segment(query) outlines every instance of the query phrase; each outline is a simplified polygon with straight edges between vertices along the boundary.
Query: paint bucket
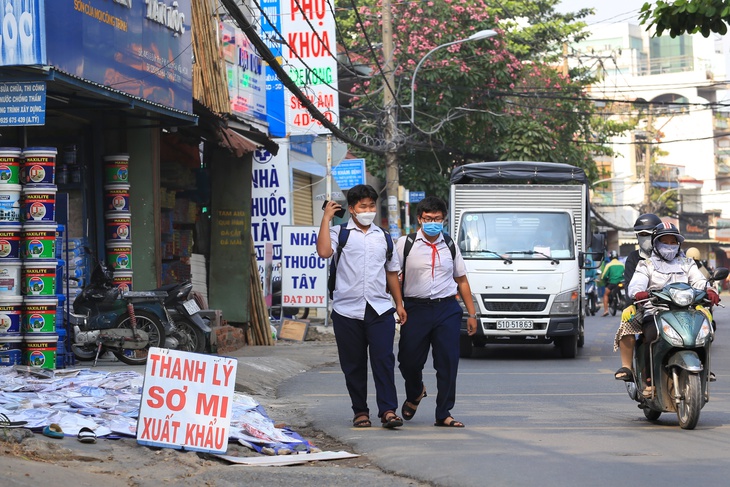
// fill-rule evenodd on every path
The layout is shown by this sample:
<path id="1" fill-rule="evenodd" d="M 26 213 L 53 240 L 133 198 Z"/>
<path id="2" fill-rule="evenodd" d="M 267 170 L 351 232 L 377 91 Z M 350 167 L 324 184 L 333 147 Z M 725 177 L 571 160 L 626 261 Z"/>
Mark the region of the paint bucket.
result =
<path id="1" fill-rule="evenodd" d="M 133 271 L 115 271 L 113 274 L 113 286 L 123 292 L 130 291 L 132 290 L 132 285 Z"/>
<path id="2" fill-rule="evenodd" d="M 20 203 L 22 186 L 18 184 L 2 184 L 0 187 L 0 224 L 7 224 L 18 223 L 20 220 Z"/>
<path id="3" fill-rule="evenodd" d="M 104 172 L 105 176 L 105 183 L 128 183 L 128 168 L 129 154 L 117 154 L 117 155 L 104 156 L 104 164 L 105 168 Z"/>
<path id="4" fill-rule="evenodd" d="M 36 298 L 26 297 L 22 306 L 23 312 L 22 318 L 23 324 L 23 330 L 26 336 L 32 335 L 56 333 L 56 319 L 58 303 L 58 299 L 54 296 L 51 298 Z"/>
<path id="5" fill-rule="evenodd" d="M 110 267 L 114 272 L 122 270 L 132 270 L 132 241 L 127 242 L 113 241 L 106 243 L 107 261 Z"/>
<path id="6" fill-rule="evenodd" d="M 104 210 L 108 212 L 118 211 L 119 212 L 130 212 L 130 184 L 108 184 L 104 186 L 105 190 L 104 203 Z"/>
<path id="7" fill-rule="evenodd" d="M 8 184 L 12 184 L 16 185 L 20 183 L 19 174 L 22 160 L 21 156 L 22 152 L 20 148 L 10 147 L 0 147 L 0 185 Z"/>
<path id="8" fill-rule="evenodd" d="M 56 282 L 57 260 L 39 260 L 37 261 L 28 261 L 24 262 L 21 270 L 21 291 L 24 296 L 55 296 Z"/>
<path id="9" fill-rule="evenodd" d="M 21 237 L 21 254 L 23 259 L 52 259 L 56 258 L 57 231 L 57 225 L 53 223 L 40 224 L 28 222 L 22 226 Z"/>
<path id="10" fill-rule="evenodd" d="M 0 260 L 0 296 L 20 296 L 22 287 L 21 282 L 21 270 L 22 264 L 20 260 L 13 261 L 11 260 Z"/>
<path id="11" fill-rule="evenodd" d="M 55 369 L 56 362 L 58 335 L 54 334 L 41 334 L 24 337 L 24 361 L 26 365 L 51 369 Z"/>
<path id="12" fill-rule="evenodd" d="M 22 189 L 21 206 L 21 220 L 25 222 L 29 221 L 42 222 L 54 222 L 55 216 L 56 187 L 52 185 L 27 185 Z"/>
<path id="13" fill-rule="evenodd" d="M 20 174 L 20 182 L 23 184 L 47 184 L 51 185 L 55 183 L 55 168 L 57 149 L 52 147 L 30 147 L 23 150 L 22 154 L 23 162 L 22 168 Z"/>
<path id="14" fill-rule="evenodd" d="M 107 212 L 105 216 L 106 220 L 106 241 L 127 241 L 131 240 L 131 214 L 124 212 L 117 212 Z"/>
<path id="15" fill-rule="evenodd" d="M 21 365 L 22 361 L 22 347 L 23 337 L 19 335 L 17 336 L 0 336 L 0 365 L 4 366 Z"/>
<path id="16" fill-rule="evenodd" d="M 22 313 L 23 297 L 18 295 L 17 296 L 7 295 L 0 295 L 0 336 L 6 335 L 15 336 L 20 336 L 22 329 Z"/>
<path id="17" fill-rule="evenodd" d="M 0 260 L 4 260 L 11 259 L 16 260 L 20 258 L 20 253 L 21 227 L 18 223 L 13 225 L 9 224 L 0 226 Z"/>

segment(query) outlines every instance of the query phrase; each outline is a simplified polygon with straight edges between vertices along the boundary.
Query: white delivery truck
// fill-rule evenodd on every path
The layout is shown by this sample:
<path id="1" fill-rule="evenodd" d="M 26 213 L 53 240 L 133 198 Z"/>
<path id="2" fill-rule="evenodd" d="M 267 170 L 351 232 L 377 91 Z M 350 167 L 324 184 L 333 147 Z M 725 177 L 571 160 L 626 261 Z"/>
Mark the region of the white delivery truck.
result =
<path id="1" fill-rule="evenodd" d="M 574 358 L 584 342 L 584 318 L 585 314 L 583 274 L 584 263 L 590 240 L 588 181 L 583 169 L 565 164 L 544 162 L 486 162 L 463 165 L 453 170 L 450 182 L 450 233 L 463 255 L 478 316 L 477 334 L 473 336 L 467 336 L 465 317 L 462 323 L 460 350 L 462 358 L 470 356 L 474 346 L 484 346 L 488 343 L 555 343 L 564 358 Z"/>

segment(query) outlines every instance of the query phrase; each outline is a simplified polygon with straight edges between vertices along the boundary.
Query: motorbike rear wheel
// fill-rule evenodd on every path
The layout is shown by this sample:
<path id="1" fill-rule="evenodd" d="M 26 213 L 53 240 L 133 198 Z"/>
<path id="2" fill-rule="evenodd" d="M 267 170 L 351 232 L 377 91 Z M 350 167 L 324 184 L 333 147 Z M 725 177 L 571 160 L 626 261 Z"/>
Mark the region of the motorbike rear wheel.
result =
<path id="1" fill-rule="evenodd" d="M 681 397 L 677 407 L 677 415 L 681 429 L 694 429 L 698 422 L 702 405 L 702 392 L 699 374 L 691 373 L 686 370 L 682 369 L 679 373 L 678 379 L 679 383 L 679 393 Z"/>
<path id="2" fill-rule="evenodd" d="M 201 353 L 205 352 L 206 344 L 206 339 L 205 334 L 201 329 L 185 320 L 180 320 L 175 322 L 175 326 L 177 329 L 177 335 L 182 335 L 181 345 L 178 348 L 178 350 L 197 353 Z"/>
<path id="3" fill-rule="evenodd" d="M 147 360 L 148 352 L 150 347 L 160 347 L 164 346 L 165 340 L 165 333 L 164 328 L 159 318 L 155 314 L 140 310 L 135 310 L 136 324 L 137 329 L 144 331 L 148 334 L 148 344 L 142 349 L 130 349 L 112 350 L 112 353 L 122 362 L 129 365 L 144 365 Z M 129 314 L 125 313 L 117 319 L 116 328 L 131 328 L 131 323 Z"/>
<path id="4" fill-rule="evenodd" d="M 662 412 L 654 410 L 648 408 L 644 408 L 643 411 L 645 416 L 647 420 L 651 421 L 655 421 L 658 420 L 662 413 Z"/>

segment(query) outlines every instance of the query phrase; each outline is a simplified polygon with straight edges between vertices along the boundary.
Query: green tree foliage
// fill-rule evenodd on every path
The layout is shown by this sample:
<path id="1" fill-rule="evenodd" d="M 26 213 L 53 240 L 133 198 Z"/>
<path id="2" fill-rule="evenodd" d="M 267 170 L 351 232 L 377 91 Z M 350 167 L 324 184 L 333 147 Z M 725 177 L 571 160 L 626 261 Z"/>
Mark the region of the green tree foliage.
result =
<path id="1" fill-rule="evenodd" d="M 651 2 L 646 2 L 641 9 L 640 23 L 648 28 L 655 27 L 657 36 L 661 36 L 666 30 L 672 38 L 685 33 L 695 33 L 699 32 L 705 37 L 709 37 L 710 33 L 726 34 L 730 20 L 730 0 L 676 0 L 672 2 L 660 1 L 656 2 L 653 7 Z"/>
<path id="2" fill-rule="evenodd" d="M 496 160 L 533 160 L 563 162 L 583 167 L 591 176 L 597 177 L 593 156 L 612 152 L 605 144 L 609 137 L 627 128 L 604 117 L 585 94 L 585 86 L 593 80 L 578 71 L 567 72 L 562 57 L 565 44 L 584 37 L 582 18 L 591 13 L 587 8 L 571 15 L 555 12 L 558 0 L 427 0 L 393 3 L 394 59 L 396 82 L 393 88 L 398 104 L 399 133 L 395 139 L 399 152 L 401 185 L 413 190 L 421 190 L 444 197 L 448 195 L 448 177 L 455 166 L 469 162 Z M 360 135 L 382 140 L 384 123 L 382 94 L 385 89 L 381 68 L 385 63 L 381 46 L 380 0 L 337 0 L 339 42 L 345 46 L 350 62 L 370 76 L 351 79 L 353 96 L 341 111 L 342 127 L 353 127 Z M 438 49 L 425 60 L 417 72 L 414 96 L 415 118 L 410 121 L 410 85 L 415 67 L 431 49 L 486 29 L 499 31 L 497 37 L 466 42 Z M 371 172 L 383 177 L 383 160 L 363 153 Z"/>

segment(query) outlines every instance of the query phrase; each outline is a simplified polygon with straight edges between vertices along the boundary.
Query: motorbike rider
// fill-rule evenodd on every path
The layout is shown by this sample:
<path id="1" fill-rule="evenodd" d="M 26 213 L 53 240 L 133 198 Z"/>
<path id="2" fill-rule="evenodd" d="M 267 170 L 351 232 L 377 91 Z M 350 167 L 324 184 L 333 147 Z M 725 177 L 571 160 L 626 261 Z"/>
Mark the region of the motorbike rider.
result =
<path id="1" fill-rule="evenodd" d="M 686 257 L 680 252 L 680 245 L 685 239 L 674 224 L 665 222 L 656 226 L 653 231 L 652 242 L 653 250 L 649 258 L 639 262 L 628 288 L 628 296 L 636 302 L 643 301 L 642 306 L 644 312 L 642 322 L 642 330 L 644 337 L 644 346 L 647 347 L 658 338 L 658 332 L 654 319 L 656 310 L 648 300 L 650 290 L 660 290 L 669 283 L 678 282 L 684 282 L 697 289 L 705 290 L 708 300 L 714 305 L 718 304 L 720 300 L 719 296 L 699 270 L 693 260 Z M 650 398 L 653 394 L 653 387 L 647 374 L 646 385 L 642 395 Z M 645 367 L 649 370 L 651 358 L 647 348 Z"/>
<path id="2" fill-rule="evenodd" d="M 618 255 L 616 251 L 612 250 L 609 255 L 609 263 L 604 268 L 602 275 L 602 279 L 606 288 L 603 299 L 604 312 L 602 316 L 606 317 L 609 313 L 609 298 L 614 289 L 624 280 L 624 266 L 618 259 Z"/>
<path id="3" fill-rule="evenodd" d="M 635 343 L 635 335 L 642 331 L 632 319 L 637 310 L 633 304 L 623 311 L 620 325 L 617 331 L 614 343 L 614 352 L 620 350 L 621 367 L 615 374 L 616 380 L 632 380 L 632 360 Z M 639 248 L 631 252 L 626 259 L 624 269 L 624 282 L 630 283 L 639 262 L 650 257 L 652 250 L 652 234 L 655 227 L 663 222 L 656 214 L 647 213 L 639 216 L 635 222 L 633 227 L 639 244 Z"/>

